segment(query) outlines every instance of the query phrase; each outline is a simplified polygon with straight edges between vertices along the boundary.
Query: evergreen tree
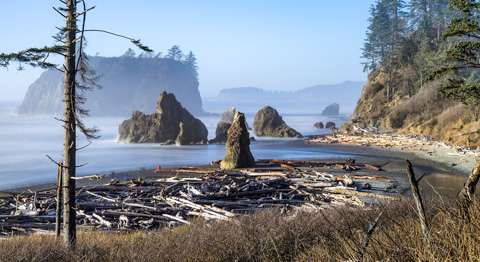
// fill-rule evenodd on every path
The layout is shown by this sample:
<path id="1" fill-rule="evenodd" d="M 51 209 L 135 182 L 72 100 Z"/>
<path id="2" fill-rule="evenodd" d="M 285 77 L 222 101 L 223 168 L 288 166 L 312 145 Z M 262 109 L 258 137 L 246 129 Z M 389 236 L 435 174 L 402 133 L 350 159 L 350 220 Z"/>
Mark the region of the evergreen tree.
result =
<path id="1" fill-rule="evenodd" d="M 189 66 L 190 69 L 194 72 L 195 76 L 198 76 L 198 68 L 197 61 L 196 57 L 192 51 L 190 51 L 185 58 L 184 63 Z"/>
<path id="2" fill-rule="evenodd" d="M 477 120 L 479 116 L 480 90 L 480 85 L 478 75 L 480 71 L 480 26 L 479 21 L 480 3 L 476 0 L 450 0 L 449 3 L 452 8 L 459 13 L 459 16 L 453 19 L 447 29 L 445 35 L 450 42 L 449 46 L 446 51 L 445 62 L 441 68 L 435 72 L 435 77 L 444 79 L 445 83 L 442 87 L 442 91 L 446 96 L 464 103 L 470 106 Z"/>
<path id="3" fill-rule="evenodd" d="M 130 48 L 126 49 L 128 50 L 123 54 L 123 57 L 136 57 L 136 54 L 134 50 Z"/>
<path id="4" fill-rule="evenodd" d="M 395 55 L 396 51 L 401 47 L 406 30 L 406 14 L 404 10 L 405 4 L 404 0 L 379 0 L 371 7 L 370 11 L 369 26 L 367 30 L 367 35 L 362 54 L 362 58 L 366 59 L 365 66 L 365 70 L 374 70 L 387 59 L 387 56 Z"/>
<path id="5" fill-rule="evenodd" d="M 174 45 L 168 50 L 168 54 L 167 54 L 166 58 L 172 59 L 180 62 L 183 57 L 184 56 L 182 51 L 178 45 Z"/>
<path id="6" fill-rule="evenodd" d="M 62 171 L 61 186 L 63 193 L 63 220 L 64 240 L 69 247 L 74 248 L 76 241 L 76 219 L 75 200 L 76 196 L 75 181 L 77 166 L 76 152 L 82 148 L 77 148 L 77 128 L 89 139 L 96 139 L 96 129 L 87 128 L 82 121 L 82 116 L 88 116 L 88 110 L 82 108 L 86 98 L 82 96 L 83 92 L 96 87 L 96 77 L 88 66 L 88 57 L 84 54 L 86 32 L 101 32 L 127 39 L 144 51 L 151 52 L 149 48 L 141 44 L 138 40 L 103 30 L 91 29 L 85 29 L 86 15 L 95 7 L 87 8 L 85 0 L 59 0 L 61 7 L 53 8 L 64 20 L 65 24 L 54 37 L 56 44 L 50 47 L 36 48 L 31 48 L 15 53 L 0 53 L 0 67 L 7 67 L 13 62 L 46 68 L 53 68 L 63 72 L 64 76 L 64 115 L 61 121 L 64 128 L 64 160 L 56 161 L 51 158 Z M 63 56 L 64 62 L 62 66 L 47 61 L 49 57 L 55 55 Z"/>
<path id="7" fill-rule="evenodd" d="M 410 26 L 416 30 L 418 35 L 423 38 L 427 38 L 431 40 L 441 41 L 441 33 L 445 28 L 447 24 L 449 17 L 450 13 L 448 10 L 448 0 L 410 0 Z"/>

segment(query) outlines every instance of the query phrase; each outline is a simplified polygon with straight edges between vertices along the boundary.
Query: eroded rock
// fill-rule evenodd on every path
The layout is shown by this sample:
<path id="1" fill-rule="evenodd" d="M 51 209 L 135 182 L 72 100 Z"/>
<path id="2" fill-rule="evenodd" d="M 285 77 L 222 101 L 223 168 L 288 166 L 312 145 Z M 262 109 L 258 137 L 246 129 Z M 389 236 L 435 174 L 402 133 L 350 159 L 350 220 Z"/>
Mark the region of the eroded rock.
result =
<path id="1" fill-rule="evenodd" d="M 216 129 L 215 138 L 209 141 L 210 143 L 217 144 L 221 144 L 226 143 L 228 130 L 230 127 L 233 121 L 233 119 L 237 111 L 235 107 L 232 107 L 225 112 L 224 112 L 218 124 Z"/>
<path id="2" fill-rule="evenodd" d="M 129 143 L 150 143 L 173 144 L 184 145 L 199 144 L 203 144 L 207 143 L 208 131 L 204 124 L 193 116 L 178 102 L 172 93 L 162 92 L 158 100 L 155 113 L 148 115 L 141 112 L 137 111 L 132 114 L 132 118 L 125 121 L 119 126 L 119 141 Z"/>
<path id="3" fill-rule="evenodd" d="M 329 105 L 322 111 L 321 115 L 328 116 L 336 116 L 340 114 L 340 105 L 338 103 L 334 103 Z"/>
<path id="4" fill-rule="evenodd" d="M 324 127 L 324 126 L 323 122 L 316 122 L 314 125 L 315 128 L 319 129 L 323 129 Z"/>
<path id="5" fill-rule="evenodd" d="M 292 128 L 288 126 L 276 110 L 269 106 L 264 107 L 256 113 L 254 121 L 254 131 L 257 136 L 280 137 L 284 138 L 293 137 L 303 137 L 301 133 Z"/>
<path id="6" fill-rule="evenodd" d="M 226 154 L 224 160 L 220 162 L 221 169 L 227 169 L 244 168 L 251 167 L 255 166 L 255 161 L 253 156 L 250 150 L 250 139 L 248 130 L 246 125 L 245 114 L 238 112 L 236 112 L 231 126 L 228 131 L 226 146 Z"/>

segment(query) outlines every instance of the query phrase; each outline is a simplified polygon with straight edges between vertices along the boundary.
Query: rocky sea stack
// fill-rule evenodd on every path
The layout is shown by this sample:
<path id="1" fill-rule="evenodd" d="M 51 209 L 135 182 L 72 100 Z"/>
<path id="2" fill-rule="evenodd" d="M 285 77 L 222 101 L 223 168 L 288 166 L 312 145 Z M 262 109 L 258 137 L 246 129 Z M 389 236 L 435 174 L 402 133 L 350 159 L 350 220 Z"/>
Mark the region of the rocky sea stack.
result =
<path id="1" fill-rule="evenodd" d="M 249 133 L 246 125 L 245 114 L 238 112 L 236 112 L 231 126 L 228 131 L 226 146 L 226 154 L 224 160 L 220 162 L 221 168 L 226 170 L 230 169 L 251 167 L 255 166 L 255 161 L 253 156 L 250 150 L 250 142 Z"/>
<path id="2" fill-rule="evenodd" d="M 191 115 L 177 100 L 173 94 L 163 91 L 158 100 L 155 113 L 148 115 L 138 111 L 134 112 L 131 119 L 124 121 L 119 128 L 119 141 L 129 143 L 150 143 L 173 144 L 184 145 L 199 144 L 203 144 L 207 143 L 208 132 L 205 126 L 202 122 Z"/>
<path id="3" fill-rule="evenodd" d="M 226 143 L 228 131 L 233 121 L 235 115 L 237 111 L 235 107 L 231 107 L 226 111 L 223 114 L 218 124 L 217 125 L 215 138 L 208 142 L 215 144 L 221 144 Z"/>
<path id="4" fill-rule="evenodd" d="M 340 105 L 338 103 L 334 103 L 329 105 L 322 111 L 321 115 L 326 116 L 336 116 L 340 114 Z"/>
<path id="5" fill-rule="evenodd" d="M 269 106 L 264 107 L 256 113 L 254 121 L 254 130 L 256 135 L 258 136 L 279 137 L 283 138 L 300 137 L 304 137 L 299 132 L 292 128 L 288 126 L 276 110 Z"/>

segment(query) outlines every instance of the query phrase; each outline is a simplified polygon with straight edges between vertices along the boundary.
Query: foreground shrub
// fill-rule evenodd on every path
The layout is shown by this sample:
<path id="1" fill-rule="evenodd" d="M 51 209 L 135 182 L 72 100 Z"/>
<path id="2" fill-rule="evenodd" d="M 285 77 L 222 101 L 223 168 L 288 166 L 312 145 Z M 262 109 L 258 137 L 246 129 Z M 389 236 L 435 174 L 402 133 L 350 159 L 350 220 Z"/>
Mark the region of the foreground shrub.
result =
<path id="1" fill-rule="evenodd" d="M 423 241 L 416 216 L 410 203 L 403 202 L 369 210 L 339 208 L 313 213 L 284 214 L 277 209 L 239 218 L 237 222 L 215 222 L 193 221 L 193 225 L 151 232 L 113 233 L 109 232 L 83 232 L 79 234 L 78 247 L 73 251 L 68 250 L 51 236 L 14 237 L 0 241 L 0 261 L 202 261 L 323 261 L 360 260 L 367 227 L 383 209 L 383 214 L 364 254 L 363 259 L 367 261 L 385 260 L 390 261 L 446 261 L 450 260 L 477 261 L 480 256 L 480 237 L 479 233 L 480 223 L 473 219 L 469 224 L 458 216 L 455 209 L 443 204 L 429 210 L 429 218 L 431 222 L 430 238 L 428 244 Z M 480 206 L 478 202 L 472 210 L 472 218 L 480 217 Z"/>

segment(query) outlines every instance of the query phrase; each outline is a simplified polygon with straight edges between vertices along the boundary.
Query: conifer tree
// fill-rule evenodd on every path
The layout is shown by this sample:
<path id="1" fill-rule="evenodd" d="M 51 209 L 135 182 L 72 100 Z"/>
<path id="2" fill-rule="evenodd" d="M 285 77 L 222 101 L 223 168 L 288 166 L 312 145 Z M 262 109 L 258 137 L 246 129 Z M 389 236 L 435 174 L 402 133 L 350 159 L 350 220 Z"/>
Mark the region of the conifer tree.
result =
<path id="1" fill-rule="evenodd" d="M 181 60 L 183 57 L 183 53 L 179 46 L 177 45 L 173 45 L 168 51 L 166 58 L 172 59 L 176 61 L 181 61 Z"/>
<path id="2" fill-rule="evenodd" d="M 449 0 L 450 6 L 461 15 L 452 20 L 445 33 L 445 37 L 450 41 L 443 66 L 435 72 L 435 77 L 439 78 L 443 78 L 445 82 L 442 88 L 442 92 L 448 97 L 462 102 L 470 106 L 476 119 L 479 119 L 480 88 L 479 77 L 474 77 L 480 73 L 480 26 L 479 21 L 480 3 L 476 0 Z"/>
<path id="3" fill-rule="evenodd" d="M 82 148 L 77 147 L 77 128 L 89 139 L 95 139 L 97 129 L 87 128 L 81 118 L 88 115 L 88 110 L 82 107 L 85 102 L 84 92 L 96 87 L 97 78 L 88 65 L 88 57 L 84 52 L 86 38 L 85 33 L 90 32 L 101 32 L 127 39 L 145 52 L 153 51 L 138 40 L 104 30 L 96 29 L 86 29 L 86 22 L 87 14 L 95 7 L 87 7 L 86 0 L 59 0 L 61 6 L 52 8 L 64 19 L 65 24 L 54 37 L 57 42 L 51 47 L 31 48 L 15 53 L 0 53 L 0 67 L 8 67 L 14 62 L 18 62 L 21 69 L 26 64 L 34 67 L 51 68 L 61 71 L 64 75 L 64 116 L 61 120 L 64 128 L 64 159 L 59 161 L 49 158 L 63 169 L 62 187 L 63 191 L 63 221 L 64 241 L 69 247 L 73 248 L 76 242 L 75 179 L 77 168 L 83 165 L 77 165 L 76 152 Z M 48 61 L 49 56 L 60 55 L 65 59 L 62 67 Z M 80 5 L 80 10 L 76 9 Z"/>
<path id="4" fill-rule="evenodd" d="M 192 51 L 190 51 L 185 58 L 185 59 L 184 63 L 189 66 L 189 67 L 194 73 L 197 78 L 198 74 L 198 68 L 197 61 L 196 57 Z"/>

